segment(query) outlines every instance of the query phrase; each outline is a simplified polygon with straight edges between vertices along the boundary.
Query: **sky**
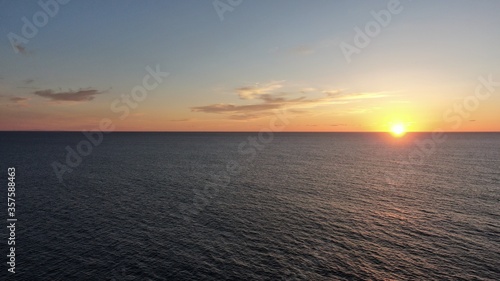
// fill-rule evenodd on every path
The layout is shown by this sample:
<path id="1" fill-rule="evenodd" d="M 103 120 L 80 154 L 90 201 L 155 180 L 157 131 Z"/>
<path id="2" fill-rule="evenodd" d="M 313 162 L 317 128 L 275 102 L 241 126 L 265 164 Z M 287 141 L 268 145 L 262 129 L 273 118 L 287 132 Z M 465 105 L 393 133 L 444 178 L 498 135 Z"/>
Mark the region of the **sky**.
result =
<path id="1" fill-rule="evenodd" d="M 477 1 L 451 0 L 434 1 L 388 0 L 366 1 L 294 0 L 252 1 L 248 0 L 118 1 L 61 0 L 15 1 L 0 0 L 0 130 L 26 130 L 75 131 L 99 129 L 104 119 L 117 131 L 257 131 L 269 129 L 282 131 L 355 132 L 387 131 L 396 124 L 402 125 L 409 131 L 500 131 L 500 16 L 500 1 L 492 0 Z"/>

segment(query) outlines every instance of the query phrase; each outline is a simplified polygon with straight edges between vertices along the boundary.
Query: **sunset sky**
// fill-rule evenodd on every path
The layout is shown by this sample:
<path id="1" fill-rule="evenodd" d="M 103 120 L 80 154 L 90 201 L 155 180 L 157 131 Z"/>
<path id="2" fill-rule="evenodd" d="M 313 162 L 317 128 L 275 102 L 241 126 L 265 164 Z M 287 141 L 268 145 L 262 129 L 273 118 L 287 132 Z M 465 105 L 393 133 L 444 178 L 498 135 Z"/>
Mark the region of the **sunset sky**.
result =
<path id="1" fill-rule="evenodd" d="M 97 128 L 103 118 L 111 119 L 117 131 L 257 131 L 267 127 L 277 110 L 285 110 L 291 118 L 284 131 L 387 131 L 395 124 L 402 124 L 410 131 L 431 131 L 440 128 L 446 131 L 500 131 L 500 1 L 411 1 L 407 0 L 395 1 L 260 1 L 242 0 L 240 5 L 230 6 L 239 1 L 117 1 L 73 1 L 57 7 L 31 38 L 25 38 L 23 27 L 27 22 L 43 21 L 43 8 L 35 1 L 0 1 L 0 130 L 88 130 Z M 354 38 L 371 23 L 379 27 L 366 43 L 347 59 L 341 46 L 356 46 Z M 129 106 L 120 99 L 142 86 L 145 79 L 150 87 L 144 99 Z M 374 19 L 382 9 L 392 17 L 383 26 Z M 158 81 L 147 75 L 156 69 L 170 73 Z M 12 33 L 27 40 L 15 42 Z M 126 117 L 118 107 L 129 107 Z M 390 12 L 389 6 L 398 12 Z"/>

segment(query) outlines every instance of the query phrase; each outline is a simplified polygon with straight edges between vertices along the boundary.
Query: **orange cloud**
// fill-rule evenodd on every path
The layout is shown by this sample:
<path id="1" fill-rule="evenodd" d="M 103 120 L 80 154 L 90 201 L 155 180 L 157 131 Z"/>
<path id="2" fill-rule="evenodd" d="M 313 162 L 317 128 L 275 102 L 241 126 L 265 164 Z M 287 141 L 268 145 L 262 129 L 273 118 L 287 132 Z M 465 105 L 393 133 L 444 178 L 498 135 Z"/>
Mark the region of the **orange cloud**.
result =
<path id="1" fill-rule="evenodd" d="M 259 118 L 272 115 L 274 110 L 281 109 L 296 110 L 307 108 L 311 108 L 323 105 L 334 104 L 346 104 L 358 100 L 380 98 L 387 96 L 383 93 L 347 93 L 340 90 L 326 91 L 321 92 L 326 96 L 315 98 L 308 98 L 304 96 L 293 98 L 285 98 L 289 94 L 284 92 L 276 93 L 272 92 L 283 87 L 282 82 L 274 82 L 258 87 L 243 87 L 235 89 L 241 100 L 260 100 L 260 103 L 239 105 L 233 104 L 220 103 L 194 107 L 190 108 L 192 112 L 199 112 L 217 114 L 227 114 L 229 119 L 238 120 L 246 120 Z M 302 110 L 301 113 L 305 112 Z"/>

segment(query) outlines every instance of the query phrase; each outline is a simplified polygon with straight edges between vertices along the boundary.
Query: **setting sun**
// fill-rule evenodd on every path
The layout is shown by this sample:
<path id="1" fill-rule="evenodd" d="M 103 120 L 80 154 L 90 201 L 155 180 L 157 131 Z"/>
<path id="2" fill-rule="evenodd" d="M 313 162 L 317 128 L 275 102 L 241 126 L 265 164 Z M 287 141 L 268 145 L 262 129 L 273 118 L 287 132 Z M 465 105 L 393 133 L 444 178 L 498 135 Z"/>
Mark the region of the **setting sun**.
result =
<path id="1" fill-rule="evenodd" d="M 397 137 L 401 137 L 405 135 L 406 134 L 406 130 L 404 125 L 400 123 L 396 124 L 391 127 L 391 132 L 393 136 Z"/>

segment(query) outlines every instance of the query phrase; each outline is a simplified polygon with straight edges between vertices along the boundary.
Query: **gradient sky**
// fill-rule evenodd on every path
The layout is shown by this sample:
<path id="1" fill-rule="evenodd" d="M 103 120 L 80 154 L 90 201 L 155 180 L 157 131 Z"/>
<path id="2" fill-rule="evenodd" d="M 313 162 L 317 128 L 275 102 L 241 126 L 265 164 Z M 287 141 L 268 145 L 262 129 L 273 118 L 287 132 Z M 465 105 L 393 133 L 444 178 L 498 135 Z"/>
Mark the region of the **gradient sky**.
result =
<path id="1" fill-rule="evenodd" d="M 375 17 L 370 13 L 387 9 L 389 1 L 255 1 L 247 0 L 225 12 L 221 21 L 212 0 L 152 1 L 93 1 L 73 0 L 58 9 L 28 42 L 12 44 L 8 34 L 22 35 L 23 16 L 33 23 L 33 15 L 42 10 L 37 1 L 0 1 L 0 130 L 87 130 L 98 128 L 100 119 L 109 118 L 116 126 L 116 130 L 159 131 L 258 131 L 267 127 L 276 110 L 286 110 L 291 118 L 284 131 L 387 131 L 394 123 L 403 123 L 410 131 L 430 131 L 440 128 L 446 131 L 500 131 L 500 84 L 491 91 L 483 90 L 489 97 L 473 100 L 480 76 L 500 82 L 500 0 L 400 1 L 400 13 L 392 14 L 390 23 L 374 36 L 369 43 L 347 61 L 339 46 L 344 42 L 353 46 L 357 27 L 363 29 Z M 123 118 L 110 105 L 142 83 L 148 65 L 170 74 Z M 456 112 L 456 106 L 462 107 L 464 100 L 469 103 L 461 114 Z"/>

